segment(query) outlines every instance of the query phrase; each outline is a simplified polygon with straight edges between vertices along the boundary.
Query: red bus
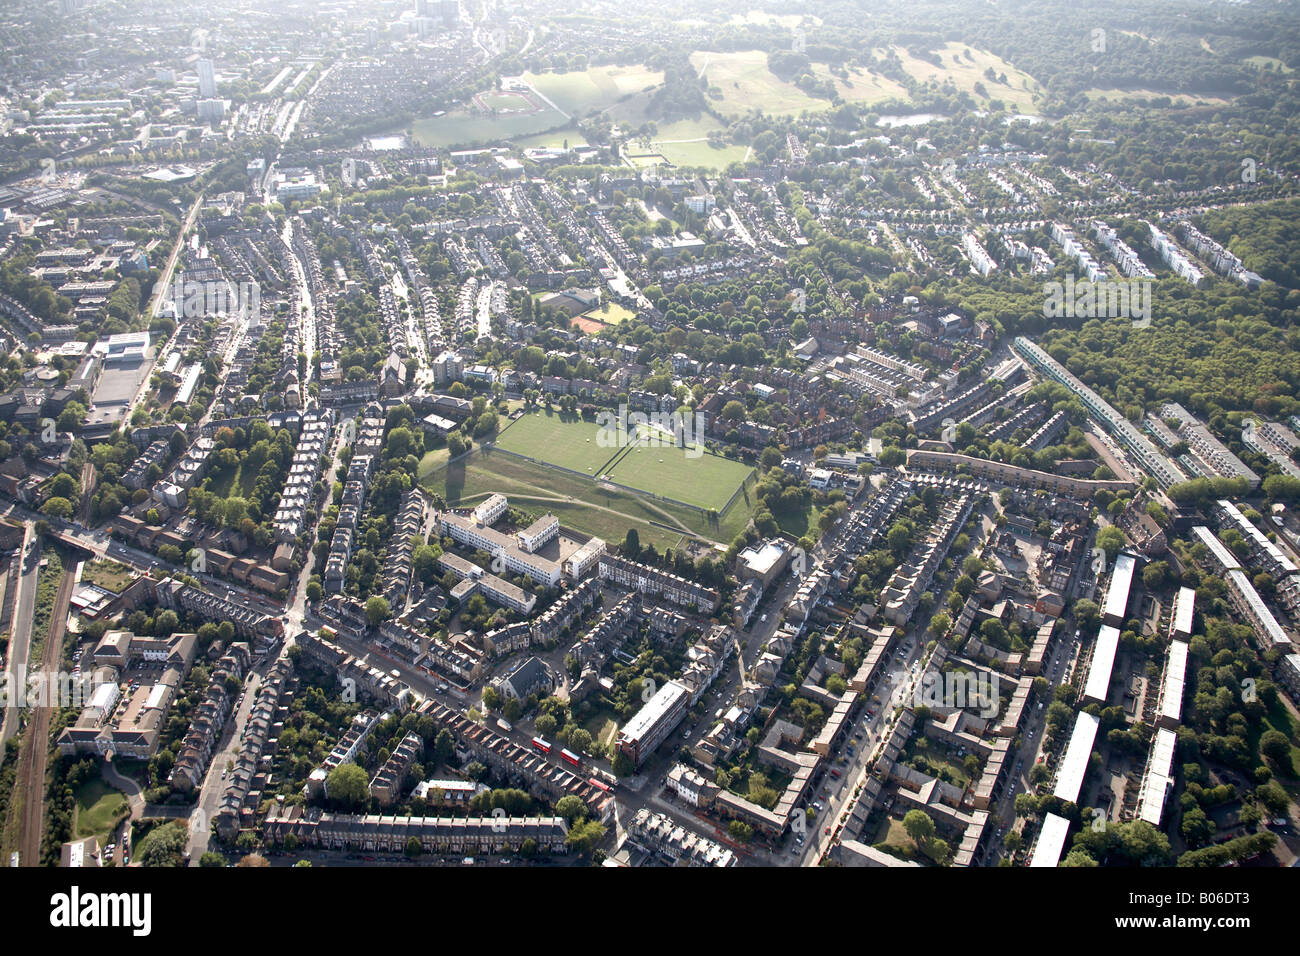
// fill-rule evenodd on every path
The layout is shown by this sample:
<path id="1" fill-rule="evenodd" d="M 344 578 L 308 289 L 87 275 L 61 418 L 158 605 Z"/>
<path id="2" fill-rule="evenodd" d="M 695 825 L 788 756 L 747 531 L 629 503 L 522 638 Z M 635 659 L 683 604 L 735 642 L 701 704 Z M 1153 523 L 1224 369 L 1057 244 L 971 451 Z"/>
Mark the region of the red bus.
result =
<path id="1" fill-rule="evenodd" d="M 614 788 L 595 777 L 588 780 L 589 784 L 602 791 L 608 793 L 612 793 Z"/>
<path id="2" fill-rule="evenodd" d="M 534 736 L 531 741 L 533 747 L 543 753 L 549 754 L 552 748 L 551 744 L 542 738 Z"/>
<path id="3" fill-rule="evenodd" d="M 562 749 L 560 755 L 563 760 L 575 767 L 581 767 L 581 760 L 579 756 L 567 749 Z"/>

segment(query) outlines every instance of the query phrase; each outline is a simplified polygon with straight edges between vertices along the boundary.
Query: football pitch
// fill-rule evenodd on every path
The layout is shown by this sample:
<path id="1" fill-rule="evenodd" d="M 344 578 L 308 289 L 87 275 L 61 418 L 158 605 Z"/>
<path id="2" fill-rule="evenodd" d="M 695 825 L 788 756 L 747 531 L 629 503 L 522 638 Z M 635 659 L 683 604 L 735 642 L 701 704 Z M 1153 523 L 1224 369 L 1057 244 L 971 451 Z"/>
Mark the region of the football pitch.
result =
<path id="1" fill-rule="evenodd" d="M 497 448 L 525 456 L 593 477 L 603 473 L 599 470 L 620 450 L 615 447 L 601 445 L 599 441 L 599 427 L 596 423 L 550 409 L 523 415 L 504 428 L 495 442 Z"/>
<path id="2" fill-rule="evenodd" d="M 738 488 L 753 472 L 752 466 L 704 452 L 691 457 L 687 449 L 641 442 L 631 448 L 615 462 L 609 474 L 613 481 L 655 496 L 668 498 L 707 510 L 722 511 Z"/>
<path id="3" fill-rule="evenodd" d="M 626 450 L 600 443 L 600 425 L 553 409 L 521 415 L 499 434 L 494 447 L 598 479 L 603 477 L 651 496 L 671 499 L 700 509 L 722 511 L 735 492 L 754 470 L 751 466 L 695 449 L 688 450 L 644 439 Z"/>

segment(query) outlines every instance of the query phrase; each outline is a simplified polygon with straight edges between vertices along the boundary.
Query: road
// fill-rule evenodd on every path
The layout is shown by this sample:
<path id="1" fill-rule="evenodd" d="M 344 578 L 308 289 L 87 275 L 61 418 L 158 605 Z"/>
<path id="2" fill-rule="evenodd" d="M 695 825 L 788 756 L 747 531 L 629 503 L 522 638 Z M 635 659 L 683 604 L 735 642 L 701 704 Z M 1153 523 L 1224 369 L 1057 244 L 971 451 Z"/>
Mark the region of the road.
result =
<path id="1" fill-rule="evenodd" d="M 865 702 L 850 730 L 852 739 L 845 747 L 844 757 L 851 756 L 837 781 L 830 773 L 830 768 L 839 769 L 831 762 L 823 783 L 824 810 L 818 812 L 812 838 L 800 856 L 800 866 L 817 866 L 838 838 L 843 816 L 851 809 L 855 791 L 866 782 L 874 754 L 888 738 L 896 708 L 908 706 L 915 694 L 915 687 L 928 666 L 925 644 L 918 636 L 905 631 L 895 652 L 895 665 L 889 670 L 887 686 L 877 693 L 882 698 L 887 691 L 890 696 L 878 703 L 871 701 Z M 847 746 L 853 746 L 854 754 L 847 754 Z"/>
<path id="2" fill-rule="evenodd" d="M 237 759 L 248 718 L 255 703 L 262 676 L 256 669 L 247 674 L 239 704 L 234 709 L 233 720 L 223 732 L 223 737 L 208 766 L 195 807 L 189 816 L 189 837 L 187 848 L 190 866 L 198 867 L 201 856 L 208 848 L 212 828 L 226 785 L 226 767 Z"/>

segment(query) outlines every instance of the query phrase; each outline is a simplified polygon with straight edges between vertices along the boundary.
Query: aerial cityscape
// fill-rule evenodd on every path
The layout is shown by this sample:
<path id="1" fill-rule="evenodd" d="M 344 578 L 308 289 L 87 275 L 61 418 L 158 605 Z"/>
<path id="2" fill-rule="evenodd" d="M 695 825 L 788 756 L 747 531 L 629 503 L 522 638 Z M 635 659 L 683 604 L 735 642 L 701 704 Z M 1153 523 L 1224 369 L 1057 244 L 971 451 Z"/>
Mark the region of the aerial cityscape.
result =
<path id="1" fill-rule="evenodd" d="M 7 0 L 0 10 L 0 849 L 14 868 L 468 867 L 627 868 L 1287 868 L 1300 861 L 1300 6 L 1282 3 L 1022 0 L 667 0 L 650 8 L 604 0 Z"/>

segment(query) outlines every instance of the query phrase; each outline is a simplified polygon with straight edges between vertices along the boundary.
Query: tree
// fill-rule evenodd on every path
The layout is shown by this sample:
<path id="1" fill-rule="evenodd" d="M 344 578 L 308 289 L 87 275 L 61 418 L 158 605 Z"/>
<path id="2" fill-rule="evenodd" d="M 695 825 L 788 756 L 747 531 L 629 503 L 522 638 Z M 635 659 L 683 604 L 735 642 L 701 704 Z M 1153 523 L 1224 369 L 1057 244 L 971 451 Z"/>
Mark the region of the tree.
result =
<path id="1" fill-rule="evenodd" d="M 728 825 L 728 832 L 731 837 L 738 842 L 746 845 L 752 841 L 754 834 L 754 830 L 752 826 L 740 820 L 732 820 Z"/>
<path id="2" fill-rule="evenodd" d="M 423 847 L 419 838 L 413 835 L 406 842 L 404 849 L 404 856 L 409 859 L 414 859 L 419 857 L 423 852 Z"/>
<path id="3" fill-rule="evenodd" d="M 1072 849 L 1060 865 L 1063 867 L 1078 868 L 1095 868 L 1099 865 L 1095 859 L 1085 850 L 1081 848 Z"/>
<path id="4" fill-rule="evenodd" d="M 72 516 L 74 512 L 74 508 L 71 502 L 66 498 L 56 496 L 50 498 L 42 505 L 41 512 L 49 516 L 66 519 Z"/>
<path id="5" fill-rule="evenodd" d="M 1096 538 L 1096 546 L 1105 551 L 1108 561 L 1113 562 L 1116 556 L 1126 543 L 1126 538 L 1123 532 L 1117 527 L 1112 524 L 1098 531 Z"/>
<path id="6" fill-rule="evenodd" d="M 1074 615 L 1081 628 L 1087 628 L 1096 622 L 1100 614 L 1100 608 L 1095 601 L 1088 599 L 1081 599 L 1075 602 L 1073 610 Z"/>
<path id="7" fill-rule="evenodd" d="M 366 601 L 365 612 L 371 627 L 377 627 L 383 622 L 389 619 L 392 613 L 389 603 L 386 599 L 378 595 L 373 595 Z"/>
<path id="8" fill-rule="evenodd" d="M 640 549 L 639 534 L 635 528 L 629 528 L 625 536 L 622 551 L 630 558 L 636 558 L 640 553 Z"/>
<path id="9" fill-rule="evenodd" d="M 261 855 L 257 853 L 249 853 L 242 857 L 236 864 L 236 868 L 254 868 L 269 867 L 269 862 Z"/>
<path id="10" fill-rule="evenodd" d="M 1265 807 L 1271 813 L 1278 816 L 1284 815 L 1287 811 L 1290 804 L 1290 798 L 1286 791 L 1275 781 L 1270 781 L 1255 789 L 1255 796 Z"/>
<path id="11" fill-rule="evenodd" d="M 1168 582 L 1170 574 L 1170 567 L 1166 561 L 1153 561 L 1147 565 L 1143 572 L 1143 582 L 1146 590 L 1160 590 Z"/>
<path id="12" fill-rule="evenodd" d="M 564 818 L 570 827 L 586 816 L 586 807 L 578 796 L 570 794 L 560 798 L 555 805 L 555 813 Z"/>
<path id="13" fill-rule="evenodd" d="M 199 862 L 199 867 L 218 868 L 224 868 L 227 864 L 226 858 L 221 854 L 210 850 L 204 852 L 201 856 Z"/>
<path id="14" fill-rule="evenodd" d="M 1208 843 L 1216 829 L 1215 825 L 1200 807 L 1196 806 L 1184 813 L 1181 824 L 1181 833 L 1190 847 L 1198 847 Z"/>
<path id="15" fill-rule="evenodd" d="M 444 763 L 451 757 L 454 752 L 454 738 L 448 729 L 442 728 L 438 733 L 434 742 L 434 754 L 438 762 Z"/>
<path id="16" fill-rule="evenodd" d="M 588 820 L 570 828 L 566 841 L 567 846 L 585 855 L 590 855 L 604 838 L 606 834 L 605 826 L 594 820 Z"/>
<path id="17" fill-rule="evenodd" d="M 365 807 L 369 801 L 369 787 L 367 773 L 356 764 L 351 762 L 341 764 L 330 771 L 326 779 L 325 788 L 331 807 L 344 812 L 349 812 Z"/>
<path id="18" fill-rule="evenodd" d="M 523 859 L 530 860 L 535 858 L 539 847 L 533 838 L 529 837 L 522 842 L 519 850 L 519 854 Z"/>
<path id="19" fill-rule="evenodd" d="M 583 728 L 579 727 L 572 732 L 569 739 L 569 744 L 572 749 L 579 753 L 589 753 L 592 743 L 592 737 L 589 731 Z"/>
<path id="20" fill-rule="evenodd" d="M 1259 752 L 1278 766 L 1289 767 L 1291 761 L 1290 752 L 1290 743 L 1287 737 L 1279 731 L 1271 729 L 1262 734 L 1259 741 Z"/>
<path id="21" fill-rule="evenodd" d="M 50 495 L 71 499 L 77 496 L 79 490 L 77 482 L 72 476 L 65 472 L 60 472 L 51 479 L 49 489 Z"/>
<path id="22" fill-rule="evenodd" d="M 919 849 L 924 849 L 934 837 L 935 827 L 933 820 L 928 814 L 919 809 L 912 809 L 906 814 L 903 821 L 904 829 L 912 839 Z"/>
<path id="23" fill-rule="evenodd" d="M 630 758 L 621 750 L 615 753 L 612 762 L 612 768 L 615 775 L 619 777 L 625 777 L 630 776 L 634 773 L 635 768 Z"/>
<path id="24" fill-rule="evenodd" d="M 188 830 L 185 824 L 178 822 L 172 822 L 157 827 L 151 831 L 136 845 L 136 861 L 147 867 L 178 867 L 183 865 L 183 854 L 188 838 Z"/>

